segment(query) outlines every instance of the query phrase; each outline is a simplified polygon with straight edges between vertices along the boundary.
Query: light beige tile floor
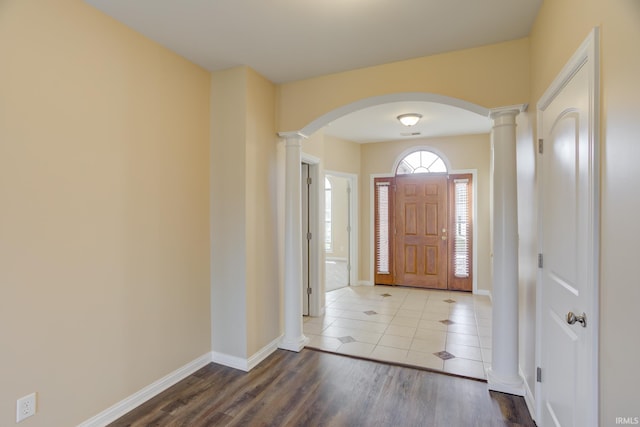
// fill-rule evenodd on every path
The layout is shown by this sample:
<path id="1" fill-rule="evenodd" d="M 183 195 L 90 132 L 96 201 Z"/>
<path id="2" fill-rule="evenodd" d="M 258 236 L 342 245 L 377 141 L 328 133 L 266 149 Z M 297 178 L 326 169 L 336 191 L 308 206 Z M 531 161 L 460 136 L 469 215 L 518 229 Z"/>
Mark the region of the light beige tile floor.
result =
<path id="1" fill-rule="evenodd" d="M 331 291 L 326 293 L 326 311 L 323 317 L 304 317 L 304 333 L 310 340 L 308 347 L 373 359 L 428 368 L 486 380 L 486 372 L 491 360 L 491 303 L 488 297 L 466 293 L 385 286 L 354 286 Z"/>

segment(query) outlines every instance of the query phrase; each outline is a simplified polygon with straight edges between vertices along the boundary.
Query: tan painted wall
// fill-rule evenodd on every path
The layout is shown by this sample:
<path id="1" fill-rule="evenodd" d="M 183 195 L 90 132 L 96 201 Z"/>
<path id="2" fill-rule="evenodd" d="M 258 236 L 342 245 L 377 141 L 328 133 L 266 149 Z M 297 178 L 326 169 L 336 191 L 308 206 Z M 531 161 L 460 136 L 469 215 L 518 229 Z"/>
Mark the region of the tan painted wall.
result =
<path id="1" fill-rule="evenodd" d="M 615 417 L 640 417 L 638 394 L 640 374 L 637 364 L 640 359 L 640 342 L 634 334 L 635 315 L 640 297 L 640 290 L 634 273 L 628 269 L 637 263 L 637 242 L 640 238 L 640 224 L 635 216 L 626 213 L 640 211 L 640 193 L 629 190 L 629 186 L 640 181 L 640 168 L 636 165 L 640 155 L 638 140 L 640 133 L 640 86 L 637 79 L 640 74 L 640 57 L 637 53 L 637 45 L 640 38 L 640 3 L 635 0 L 564 0 L 544 2 L 531 35 L 532 68 L 531 99 L 536 102 L 569 58 L 594 26 L 601 26 L 602 111 L 601 116 L 601 188 L 602 194 L 601 215 L 600 330 L 600 426 L 615 425 Z"/>
<path id="2" fill-rule="evenodd" d="M 421 92 L 444 95 L 474 103 L 487 108 L 526 103 L 529 98 L 529 43 L 527 38 L 513 41 L 476 48 L 452 52 L 340 73 L 285 84 L 278 86 L 278 131 L 293 131 L 301 129 L 317 118 L 337 108 L 369 97 L 404 92 Z"/>
<path id="3" fill-rule="evenodd" d="M 251 69 L 247 69 L 247 93 L 248 109 L 247 113 L 246 202 L 247 256 L 247 321 L 248 329 L 247 344 L 248 356 L 252 355 L 280 336 L 281 329 L 280 320 L 281 298 L 278 266 L 277 213 L 276 197 L 277 189 L 277 140 L 275 126 L 275 85 Z"/>
<path id="4" fill-rule="evenodd" d="M 38 413 L 21 426 L 74 426 L 210 350 L 208 182 L 209 96 L 210 74 L 105 16 L 79 0 L 38 1 L 32 0 L 5 0 L 0 5 L 0 235 L 0 426 L 15 425 L 15 399 L 34 391 L 38 392 Z"/>
<path id="5" fill-rule="evenodd" d="M 246 268 L 247 258 L 246 247 L 247 233 L 244 214 L 246 210 L 247 154 L 247 138 L 246 115 L 247 105 L 246 86 L 247 70 L 242 67 L 211 73 L 211 267 L 211 285 L 212 351 L 244 359 L 247 354 L 247 296 L 246 292 L 247 272 Z M 231 323 L 235 328 L 228 328 Z"/>
<path id="6" fill-rule="evenodd" d="M 237 68 L 212 73 L 211 110 L 212 137 L 211 141 L 212 217 L 212 339 L 214 352 L 246 360 L 279 336 L 281 328 L 280 311 L 281 300 L 279 274 L 278 225 L 277 195 L 278 189 L 277 164 L 277 138 L 275 130 L 275 85 L 248 67 Z"/>
<path id="7" fill-rule="evenodd" d="M 302 144 L 301 149 L 302 153 L 313 156 L 317 158 L 321 159 L 321 163 L 324 163 L 325 151 L 325 136 L 323 132 L 319 131 L 311 135 L 307 138 L 302 140 Z"/>
<path id="8" fill-rule="evenodd" d="M 452 170 L 477 169 L 478 209 L 477 227 L 478 231 L 478 289 L 491 291 L 490 256 L 489 207 L 490 140 L 488 134 L 436 138 L 430 139 L 418 139 L 368 144 L 362 144 L 361 157 L 362 161 L 361 168 L 360 193 L 361 206 L 360 213 L 360 280 L 371 281 L 371 202 L 370 198 L 371 174 L 393 174 L 394 163 L 401 154 L 412 147 L 425 146 L 437 150 L 450 160 Z"/>
<path id="9" fill-rule="evenodd" d="M 345 173 L 356 174 L 360 174 L 361 152 L 361 144 L 345 140 L 328 135 L 324 135 L 324 162 L 326 170 Z"/>

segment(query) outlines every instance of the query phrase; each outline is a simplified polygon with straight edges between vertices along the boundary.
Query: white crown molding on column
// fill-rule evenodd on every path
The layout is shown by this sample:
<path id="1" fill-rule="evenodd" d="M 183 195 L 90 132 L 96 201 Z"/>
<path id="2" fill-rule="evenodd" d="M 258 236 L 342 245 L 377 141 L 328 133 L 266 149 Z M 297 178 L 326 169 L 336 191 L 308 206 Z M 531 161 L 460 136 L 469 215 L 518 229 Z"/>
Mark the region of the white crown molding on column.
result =
<path id="1" fill-rule="evenodd" d="M 501 115 L 506 114 L 514 114 L 516 115 L 523 112 L 526 112 L 528 108 L 528 104 L 515 104 L 515 105 L 499 107 L 491 109 L 489 112 L 489 118 L 493 119 Z"/>
<path id="2" fill-rule="evenodd" d="M 288 131 L 284 132 L 278 132 L 278 136 L 282 138 L 287 140 L 296 139 L 300 140 L 303 139 L 308 139 L 308 135 L 305 134 L 300 131 Z"/>

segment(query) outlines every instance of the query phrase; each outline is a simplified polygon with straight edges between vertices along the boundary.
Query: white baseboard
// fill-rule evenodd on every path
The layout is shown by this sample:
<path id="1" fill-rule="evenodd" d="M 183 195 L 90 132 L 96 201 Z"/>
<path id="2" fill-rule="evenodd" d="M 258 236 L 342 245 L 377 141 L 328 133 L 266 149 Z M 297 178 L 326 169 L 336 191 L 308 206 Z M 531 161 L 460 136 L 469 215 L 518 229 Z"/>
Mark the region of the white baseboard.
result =
<path id="1" fill-rule="evenodd" d="M 286 339 L 283 335 L 278 344 L 278 348 L 286 350 L 295 352 L 299 352 L 309 343 L 310 339 L 303 334 L 300 336 L 293 339 Z"/>
<path id="2" fill-rule="evenodd" d="M 356 285 L 361 286 L 374 286 L 373 282 L 364 280 L 359 280 Z"/>
<path id="3" fill-rule="evenodd" d="M 487 369 L 487 381 L 488 389 L 491 390 L 525 397 L 525 382 L 523 377 L 518 373 L 512 378 L 506 378 L 496 375 L 492 368 Z"/>
<path id="4" fill-rule="evenodd" d="M 79 424 L 78 427 L 103 427 L 111 423 L 142 404 L 203 367 L 212 362 L 212 353 L 207 353 L 192 361 L 140 390 L 93 417 Z"/>
<path id="5" fill-rule="evenodd" d="M 212 353 L 212 362 L 223 365 L 229 367 L 247 372 L 248 370 L 248 359 L 247 359 L 214 351 Z"/>
<path id="6" fill-rule="evenodd" d="M 480 290 L 476 290 L 474 293 L 475 295 L 488 296 L 491 301 L 492 301 L 492 296 L 491 291 L 487 290 L 482 290 L 482 289 Z"/>
<path id="7" fill-rule="evenodd" d="M 278 349 L 278 345 L 281 340 L 283 336 L 281 335 L 258 351 L 248 359 L 248 370 L 250 370 L 257 366 L 260 363 L 275 351 Z"/>
<path id="8" fill-rule="evenodd" d="M 520 368 L 520 376 L 524 379 L 525 393 L 524 399 L 532 419 L 535 421 L 536 419 L 536 413 L 535 409 L 536 407 L 534 394 L 532 392 L 526 380 L 526 376 L 525 376 Z"/>
<path id="9" fill-rule="evenodd" d="M 282 336 L 280 336 L 259 350 L 253 355 L 248 358 L 247 359 L 218 352 L 212 352 L 212 362 L 247 372 L 255 367 L 266 358 L 274 352 L 278 348 L 278 344 L 282 338 Z"/>

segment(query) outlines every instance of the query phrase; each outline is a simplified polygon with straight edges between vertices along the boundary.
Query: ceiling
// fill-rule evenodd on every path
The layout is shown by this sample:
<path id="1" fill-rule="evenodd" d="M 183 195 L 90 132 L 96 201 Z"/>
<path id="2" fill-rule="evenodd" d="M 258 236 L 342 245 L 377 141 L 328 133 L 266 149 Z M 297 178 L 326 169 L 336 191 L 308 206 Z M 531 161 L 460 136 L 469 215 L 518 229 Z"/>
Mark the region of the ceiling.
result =
<path id="1" fill-rule="evenodd" d="M 189 60 L 211 71 L 247 65 L 277 84 L 333 73 L 521 38 L 528 35 L 542 0 L 222 0 L 84 0 L 112 17 Z M 461 133 L 446 127 L 447 123 L 472 130 L 477 124 L 465 111 L 454 107 L 442 108 L 426 104 L 410 106 L 424 110 L 408 111 L 409 106 L 389 105 L 355 113 L 353 125 L 345 118 L 335 121 L 331 132 L 348 139 L 364 142 L 387 139 L 393 133 L 398 140 L 398 129 L 391 129 L 388 116 L 392 111 L 421 112 L 426 118 L 430 116 L 442 118 L 431 131 L 437 134 Z M 422 137 L 428 136 L 427 121 L 423 119 Z M 379 138 L 372 134 L 379 131 Z"/>
<path id="2" fill-rule="evenodd" d="M 383 104 L 363 109 L 342 117 L 329 124 L 325 129 L 325 133 L 340 138 L 360 143 L 367 143 L 397 140 L 411 138 L 424 138 L 453 135 L 489 133 L 492 123 L 488 116 L 484 116 L 458 107 L 432 102 L 414 102 L 396 102 Z M 406 127 L 398 121 L 397 116 L 405 113 L 417 113 L 423 116 L 417 124 L 411 127 Z"/>

